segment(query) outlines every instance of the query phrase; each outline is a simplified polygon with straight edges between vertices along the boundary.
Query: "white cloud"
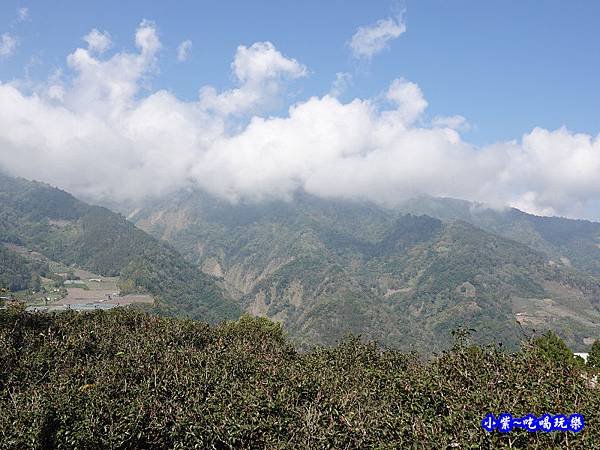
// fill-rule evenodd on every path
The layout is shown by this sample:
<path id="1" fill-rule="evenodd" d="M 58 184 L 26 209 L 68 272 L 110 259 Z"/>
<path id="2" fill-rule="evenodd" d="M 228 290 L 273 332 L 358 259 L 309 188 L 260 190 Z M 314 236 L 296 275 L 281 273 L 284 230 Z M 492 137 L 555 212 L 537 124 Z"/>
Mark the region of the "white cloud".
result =
<path id="1" fill-rule="evenodd" d="M 182 42 L 178 45 L 177 52 L 177 60 L 181 62 L 183 62 L 187 60 L 189 56 L 189 53 L 192 47 L 192 41 L 190 40 L 186 40 Z"/>
<path id="2" fill-rule="evenodd" d="M 423 95 L 421 90 L 417 84 L 403 79 L 397 79 L 392 82 L 386 94 L 386 98 L 396 105 L 396 109 L 392 114 L 403 123 L 409 125 L 419 118 L 428 106 L 428 104 Z"/>
<path id="3" fill-rule="evenodd" d="M 261 115 L 255 112 L 284 94 L 285 81 L 307 75 L 308 69 L 297 61 L 284 56 L 269 42 L 238 47 L 232 67 L 237 86 L 220 93 L 206 86 L 197 101 L 183 101 L 166 91 L 144 92 L 141 87 L 156 68 L 156 57 L 161 45 L 154 26 L 144 21 L 136 31 L 137 52 L 119 52 L 105 59 L 91 54 L 89 49 L 77 49 L 68 57 L 71 79 L 59 73 L 52 77 L 45 88 L 30 95 L 15 82 L 0 84 L 0 166 L 11 173 L 48 182 L 86 198 L 123 200 L 162 195 L 192 185 L 229 199 L 287 198 L 298 188 L 322 197 L 360 198 L 389 203 L 418 194 L 452 196 L 501 205 L 511 204 L 533 212 L 600 218 L 597 200 L 600 196 L 600 137 L 572 133 L 563 128 L 553 131 L 537 128 L 520 139 L 479 148 L 462 139 L 459 131 L 464 121 L 455 117 L 426 120 L 427 102 L 417 84 L 403 79 L 394 80 L 382 95 L 343 102 L 331 95 L 298 101 L 281 117 Z M 239 114 L 246 114 L 247 121 L 239 122 Z"/>
<path id="4" fill-rule="evenodd" d="M 0 37 L 0 58 L 8 57 L 12 55 L 16 48 L 18 42 L 16 38 L 8 33 L 3 33 Z"/>
<path id="5" fill-rule="evenodd" d="M 563 128 L 551 131 L 536 127 L 532 132 L 524 136 L 518 149 L 511 148 L 505 169 L 506 184 L 514 190 L 510 203 L 526 207 L 531 211 L 551 212 L 577 216 L 584 210 L 586 202 L 591 202 L 600 197 L 600 136 L 594 137 L 587 134 L 574 134 Z"/>
<path id="6" fill-rule="evenodd" d="M 29 13 L 29 9 L 26 7 L 22 7 L 17 9 L 17 14 L 19 22 L 20 21 L 24 21 L 28 19 Z"/>
<path id="7" fill-rule="evenodd" d="M 232 64 L 233 71 L 238 80 L 243 83 L 259 83 L 267 79 L 272 79 L 284 77 L 296 78 L 304 76 L 308 73 L 305 66 L 299 63 L 294 59 L 289 59 L 284 56 L 269 42 L 258 42 L 248 47 L 242 45 L 238 47 L 235 58 Z"/>
<path id="8" fill-rule="evenodd" d="M 219 115 L 239 115 L 255 111 L 271 106 L 278 97 L 286 81 L 303 77 L 308 74 L 307 68 L 294 59 L 285 57 L 269 42 L 258 42 L 248 47 L 242 45 L 238 47 L 231 67 L 239 87 L 219 93 L 212 87 L 205 87 L 200 90 L 200 103 L 203 108 Z"/>
<path id="9" fill-rule="evenodd" d="M 154 54 L 160 50 L 161 45 L 154 22 L 146 20 L 143 20 L 135 33 L 135 42 L 137 47 L 141 50 L 142 54 Z"/>
<path id="10" fill-rule="evenodd" d="M 329 93 L 333 97 L 338 97 L 349 87 L 352 82 L 352 74 L 345 72 L 337 72 L 336 77 L 333 83 Z"/>
<path id="11" fill-rule="evenodd" d="M 139 91 L 142 77 L 155 67 L 157 53 L 161 47 L 154 24 L 144 20 L 136 30 L 135 41 L 140 53 L 118 53 L 106 60 L 102 60 L 94 56 L 90 49 L 79 48 L 67 57 L 67 62 L 70 68 L 74 70 L 76 74 L 71 87 L 64 95 L 65 104 L 70 110 L 82 112 L 90 111 L 116 114 L 134 105 L 134 96 Z"/>
<path id="12" fill-rule="evenodd" d="M 349 45 L 353 54 L 356 58 L 370 58 L 385 49 L 390 41 L 397 38 L 406 31 L 406 26 L 401 16 L 395 18 L 391 17 L 379 20 L 374 25 L 359 28 L 353 36 Z"/>
<path id="13" fill-rule="evenodd" d="M 111 47 L 112 43 L 109 33 L 105 32 L 101 32 L 96 29 L 94 29 L 83 38 L 87 42 L 89 51 L 94 52 L 99 54 L 103 53 Z"/>
<path id="14" fill-rule="evenodd" d="M 459 131 L 469 131 L 471 128 L 471 126 L 466 119 L 466 118 L 460 115 L 455 115 L 451 116 L 437 116 L 432 119 L 432 125 L 435 127 L 446 128 L 450 128 Z"/>
<path id="15" fill-rule="evenodd" d="M 64 84 L 62 79 L 63 73 L 61 69 L 56 69 L 49 77 L 46 86 L 41 88 L 41 94 L 46 98 L 51 101 L 64 102 L 65 90 Z"/>

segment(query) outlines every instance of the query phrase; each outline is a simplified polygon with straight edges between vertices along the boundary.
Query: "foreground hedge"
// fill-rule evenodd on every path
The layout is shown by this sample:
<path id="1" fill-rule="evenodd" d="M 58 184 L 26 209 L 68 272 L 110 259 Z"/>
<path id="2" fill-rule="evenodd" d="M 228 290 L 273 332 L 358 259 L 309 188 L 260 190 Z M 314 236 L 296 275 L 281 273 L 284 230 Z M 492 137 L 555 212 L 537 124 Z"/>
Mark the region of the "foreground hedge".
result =
<path id="1" fill-rule="evenodd" d="M 600 448 L 600 389 L 590 387 L 582 368 L 550 362 L 529 349 L 510 356 L 496 349 L 456 345 L 453 350 L 425 363 L 416 356 L 382 350 L 351 337 L 334 348 L 298 353 L 288 344 L 279 327 L 265 320 L 248 318 L 214 327 L 192 321 L 160 318 L 129 310 L 115 310 L 88 314 L 66 313 L 54 316 L 13 311 L 0 311 L 0 448 L 373 448 L 471 448 L 528 447 Z M 506 411 L 514 415 L 579 412 L 585 416 L 586 428 L 580 433 L 533 433 L 517 430 L 505 435 L 484 432 L 479 425 L 486 412 L 497 414 Z"/>

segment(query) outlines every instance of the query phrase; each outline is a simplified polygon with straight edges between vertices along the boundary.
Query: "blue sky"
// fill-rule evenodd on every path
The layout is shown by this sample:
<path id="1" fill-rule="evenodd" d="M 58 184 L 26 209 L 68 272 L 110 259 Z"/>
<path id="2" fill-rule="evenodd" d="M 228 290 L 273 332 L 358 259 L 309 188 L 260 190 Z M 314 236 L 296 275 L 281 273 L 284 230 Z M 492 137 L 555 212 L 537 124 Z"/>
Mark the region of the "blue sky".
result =
<path id="1" fill-rule="evenodd" d="M 0 62 L 0 80 L 23 77 L 26 66 L 33 78 L 45 78 L 54 68 L 65 67 L 65 56 L 82 43 L 80 38 L 93 28 L 108 31 L 115 42 L 114 49 L 133 47 L 131 33 L 143 18 L 155 21 L 163 44 L 160 74 L 153 79 L 153 87 L 170 89 L 182 98 L 194 98 L 200 86 L 208 84 L 223 88 L 231 83 L 229 65 L 237 45 L 269 40 L 283 53 L 304 63 L 312 73 L 297 88 L 305 95 L 322 94 L 328 91 L 336 72 L 348 72 L 354 75 L 353 83 L 343 97 L 369 96 L 385 88 L 389 81 L 400 76 L 418 83 L 429 101 L 429 113 L 433 115 L 461 114 L 474 126 L 467 136 L 476 143 L 490 143 L 500 139 L 516 139 L 536 126 L 553 129 L 565 125 L 571 130 L 595 134 L 599 132 L 600 90 L 597 85 L 600 66 L 600 38 L 597 27 L 600 16 L 600 3 L 593 1 L 554 1 L 534 2 L 512 1 L 409 1 L 405 3 L 407 31 L 368 64 L 353 59 L 346 44 L 358 27 L 388 16 L 401 5 L 387 1 L 226 1 L 131 2 L 41 1 L 37 2 L 3 1 L 0 7 L 0 29 L 18 36 L 19 44 L 13 57 Z M 189 59 L 183 64 L 176 62 L 176 46 L 188 38 L 193 44 Z M 17 8 L 28 7 L 27 21 L 17 22 Z"/>
<path id="2" fill-rule="evenodd" d="M 287 197 L 298 188 L 323 197 L 364 198 L 386 203 L 417 194 L 459 197 L 499 206 L 510 205 L 537 214 L 600 219 L 600 91 L 597 87 L 600 49 L 597 23 L 600 16 L 600 1 L 341 1 L 205 1 L 152 2 L 4 1 L 0 5 L 0 170 L 49 182 L 88 199 L 134 200 L 149 196 L 160 196 L 193 185 L 232 200 Z"/>

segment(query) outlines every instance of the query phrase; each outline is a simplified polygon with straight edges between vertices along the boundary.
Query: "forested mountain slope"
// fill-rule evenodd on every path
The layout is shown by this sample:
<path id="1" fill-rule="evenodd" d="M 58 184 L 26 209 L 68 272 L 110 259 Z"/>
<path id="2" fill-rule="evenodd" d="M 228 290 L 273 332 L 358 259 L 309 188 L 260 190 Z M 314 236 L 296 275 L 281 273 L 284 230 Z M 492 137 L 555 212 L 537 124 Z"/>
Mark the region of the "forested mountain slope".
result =
<path id="1" fill-rule="evenodd" d="M 86 204 L 67 193 L 44 184 L 0 175 L 0 242 L 19 245 L 38 252 L 52 260 L 80 267 L 107 276 L 120 275 L 120 286 L 123 292 L 143 291 L 151 293 L 158 301 L 158 310 L 174 313 L 183 313 L 213 322 L 239 316 L 240 311 L 237 305 L 228 298 L 212 277 L 202 273 L 169 245 L 159 241 L 137 228 L 123 217 L 107 209 Z M 12 270 L 21 270 L 22 261 L 13 257 Z"/>
<path id="2" fill-rule="evenodd" d="M 34 289 L 40 285 L 40 275 L 46 275 L 49 269 L 47 265 L 26 259 L 17 253 L 1 245 L 0 246 L 0 288 L 4 288 L 13 291 L 28 289 Z"/>
<path id="3" fill-rule="evenodd" d="M 129 219 L 156 237 L 152 237 L 109 209 L 87 205 L 63 191 L 38 183 L 0 176 L 0 241 L 34 250 L 54 260 L 105 275 L 119 275 L 122 292 L 147 291 L 159 300 L 159 312 L 188 315 L 213 322 L 238 316 L 243 310 L 280 321 L 299 345 L 332 344 L 350 332 L 399 348 L 431 351 L 447 348 L 451 331 L 459 326 L 475 327 L 478 342 L 500 342 L 514 347 L 525 334 L 549 328 L 558 332 L 575 349 L 587 349 L 586 344 L 600 335 L 600 284 L 594 276 L 594 251 L 588 253 L 590 264 L 567 237 L 570 224 L 579 240 L 592 239 L 596 223 L 538 218 L 518 212 L 512 212 L 531 227 L 513 225 L 498 211 L 486 210 L 478 216 L 471 205 L 449 200 L 422 202 L 421 209 L 429 208 L 439 216 L 402 214 L 406 209 L 419 214 L 418 203 L 405 204 L 402 211 L 387 209 L 370 203 L 320 199 L 301 193 L 291 200 L 232 204 L 196 191 L 185 192 L 133 212 Z M 45 268 L 4 248 L 0 255 L 6 263 L 1 276 L 11 280 L 12 287 L 28 287 Z M 536 230 L 537 234 L 517 234 L 517 230 Z M 564 247 L 579 257 L 563 256 Z M 535 236 L 526 246 L 524 236 Z M 474 226 L 475 216 L 482 227 Z"/>
<path id="4" fill-rule="evenodd" d="M 427 216 L 406 215 L 368 203 L 320 199 L 300 193 L 291 201 L 231 204 L 192 190 L 132 212 L 129 218 L 148 232 L 171 243 L 206 272 L 223 278 L 228 289 L 248 312 L 281 321 L 290 333 L 301 342 L 330 344 L 350 332 L 406 349 L 438 350 L 448 345 L 451 330 L 461 325 L 477 329 L 476 338 L 483 342 L 497 341 L 514 346 L 525 332 L 549 328 L 556 330 L 575 348 L 585 348 L 584 339 L 600 336 L 600 284 L 590 275 L 580 273 L 564 264 L 557 264 L 544 252 L 461 221 L 441 220 Z"/>
<path id="5" fill-rule="evenodd" d="M 577 220 L 555 217 L 542 217 L 526 213 L 514 208 L 495 209 L 479 204 L 462 200 L 446 198 L 436 198 L 423 196 L 402 203 L 398 209 L 404 213 L 425 214 L 446 221 L 463 220 L 486 230 L 525 244 L 548 255 L 556 265 L 571 266 L 579 271 L 600 277 L 600 223 L 583 220 Z"/>

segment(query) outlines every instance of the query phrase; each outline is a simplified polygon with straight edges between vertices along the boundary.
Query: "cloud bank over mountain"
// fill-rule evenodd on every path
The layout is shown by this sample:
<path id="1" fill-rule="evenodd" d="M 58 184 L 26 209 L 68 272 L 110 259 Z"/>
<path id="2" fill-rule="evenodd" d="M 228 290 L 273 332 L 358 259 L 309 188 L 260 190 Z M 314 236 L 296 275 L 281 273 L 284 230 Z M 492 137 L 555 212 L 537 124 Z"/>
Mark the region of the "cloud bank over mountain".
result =
<path id="1" fill-rule="evenodd" d="M 358 198 L 390 203 L 418 194 L 459 197 L 498 205 L 512 205 L 533 213 L 600 219 L 600 137 L 538 127 L 516 140 L 480 147 L 471 144 L 460 136 L 469 124 L 462 116 L 426 118 L 427 101 L 418 84 L 400 77 L 390 82 L 387 90 L 372 98 L 356 98 L 346 103 L 336 98 L 352 76 L 340 73 L 329 95 L 309 97 L 290 106 L 286 114 L 274 117 L 268 113 L 280 103 L 288 85 L 310 75 L 310 68 L 283 54 L 270 41 L 238 46 L 231 67 L 234 86 L 221 92 L 211 86 L 202 86 L 195 101 L 183 101 L 166 90 L 149 91 L 145 86 L 157 70 L 162 46 L 155 23 L 143 21 L 134 33 L 136 51 L 108 53 L 114 45 L 109 34 L 94 29 L 83 38 L 87 44 L 67 56 L 68 73 L 52 75 L 45 84 L 33 88 L 20 80 L 0 83 L 0 167 L 9 173 L 48 182 L 89 199 L 135 200 L 150 196 L 160 196 L 192 185 L 233 201 L 286 198 L 299 189 L 324 197 Z M 383 37 L 362 48 L 373 54 L 386 46 L 385 36 L 401 35 L 402 22 L 387 23 L 377 23 Z"/>

